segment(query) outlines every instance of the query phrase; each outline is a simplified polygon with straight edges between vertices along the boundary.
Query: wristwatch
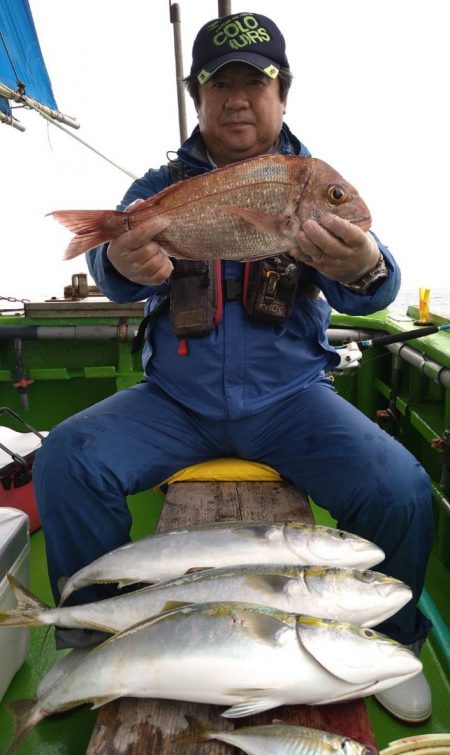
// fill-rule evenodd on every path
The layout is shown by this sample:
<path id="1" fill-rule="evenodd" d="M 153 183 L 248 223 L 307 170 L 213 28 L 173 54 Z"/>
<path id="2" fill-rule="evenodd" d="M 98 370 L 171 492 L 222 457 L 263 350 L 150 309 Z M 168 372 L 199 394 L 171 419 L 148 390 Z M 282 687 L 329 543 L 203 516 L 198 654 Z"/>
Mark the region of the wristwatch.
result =
<path id="1" fill-rule="evenodd" d="M 371 293 L 381 281 L 387 278 L 389 274 L 384 258 L 381 253 L 378 261 L 374 268 L 364 274 L 359 280 L 349 283 L 344 283 L 343 286 L 356 293 L 363 294 Z"/>

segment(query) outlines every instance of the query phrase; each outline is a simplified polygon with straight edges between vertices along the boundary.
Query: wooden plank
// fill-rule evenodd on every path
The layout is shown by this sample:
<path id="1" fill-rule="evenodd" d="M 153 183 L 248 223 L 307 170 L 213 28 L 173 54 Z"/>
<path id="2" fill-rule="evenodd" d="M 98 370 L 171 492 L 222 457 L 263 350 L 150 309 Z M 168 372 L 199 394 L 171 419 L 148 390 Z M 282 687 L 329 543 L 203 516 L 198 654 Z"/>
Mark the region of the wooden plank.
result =
<path id="1" fill-rule="evenodd" d="M 189 743 L 176 740 L 189 730 L 185 716 L 189 715 L 215 729 L 232 729 L 241 726 L 271 723 L 275 718 L 289 723 L 317 728 L 352 737 L 378 753 L 364 701 L 360 700 L 324 706 L 284 706 L 234 722 L 221 718 L 221 706 L 158 700 L 142 700 L 124 698 L 101 707 L 86 755 L 207 755 L 229 755 L 230 747 L 221 742 Z M 286 482 L 239 482 L 178 482 L 169 486 L 158 524 L 158 531 L 182 526 L 234 520 L 255 521 L 274 521 L 295 520 L 314 522 L 307 498 Z"/>
<path id="2" fill-rule="evenodd" d="M 313 519 L 308 500 L 304 495 L 286 482 L 272 482 L 237 481 L 233 482 L 202 482 L 174 483 L 169 486 L 157 528 L 158 532 L 180 526 L 206 524 L 214 522 L 238 520 L 249 521 L 277 521 L 298 520 L 312 523 Z"/>

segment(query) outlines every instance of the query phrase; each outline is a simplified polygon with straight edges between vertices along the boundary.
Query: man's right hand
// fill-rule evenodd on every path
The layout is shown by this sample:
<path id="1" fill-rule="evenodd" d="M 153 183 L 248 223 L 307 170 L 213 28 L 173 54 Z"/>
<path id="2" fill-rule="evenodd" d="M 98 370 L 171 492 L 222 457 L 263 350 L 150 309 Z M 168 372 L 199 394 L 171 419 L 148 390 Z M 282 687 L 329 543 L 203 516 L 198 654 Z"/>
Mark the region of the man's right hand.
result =
<path id="1" fill-rule="evenodd" d="M 159 217 L 153 217 L 115 239 L 110 242 L 107 251 L 108 258 L 114 267 L 125 277 L 131 281 L 143 285 L 158 285 L 167 279 L 172 273 L 173 265 L 163 248 L 153 240 L 155 236 L 167 227 L 167 222 Z M 142 200 L 137 200 L 128 207 L 127 211 L 134 209 Z"/>

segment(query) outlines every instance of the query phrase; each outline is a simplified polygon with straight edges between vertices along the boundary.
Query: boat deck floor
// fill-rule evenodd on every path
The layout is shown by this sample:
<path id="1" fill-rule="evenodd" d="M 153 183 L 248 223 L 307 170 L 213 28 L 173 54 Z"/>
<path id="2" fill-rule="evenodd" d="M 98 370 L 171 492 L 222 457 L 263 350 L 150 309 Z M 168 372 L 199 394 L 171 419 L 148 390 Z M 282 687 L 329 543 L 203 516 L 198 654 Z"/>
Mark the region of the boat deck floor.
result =
<path id="1" fill-rule="evenodd" d="M 450 688 L 448 676 L 444 673 L 432 643 L 428 640 L 425 645 L 421 657 L 427 677 L 431 683 L 433 694 L 433 715 L 425 724 L 405 725 L 395 720 L 380 707 L 372 697 L 364 701 L 371 721 L 378 749 L 383 749 L 392 741 L 407 736 L 446 732 L 450 731 Z M 69 712 L 43 720 L 29 735 L 18 751 L 18 755 L 81 755 L 88 752 L 100 711 L 92 711 L 87 704 Z M 37 687 L 42 678 L 62 655 L 55 650 L 52 629 L 47 637 L 45 628 L 32 628 L 29 652 L 25 662 L 12 681 L 3 699 L 3 703 L 21 698 L 35 697 Z M 132 496 L 129 501 L 133 516 L 132 539 L 153 533 L 164 502 L 162 496 L 152 492 Z M 44 601 L 53 604 L 47 573 L 43 533 L 39 530 L 33 533 L 30 560 L 31 580 L 30 589 Z M 4 752 L 12 736 L 13 722 L 4 705 L 0 703 L 0 753 Z M 321 524 L 333 524 L 327 512 L 312 504 L 315 521 Z M 198 745 L 198 752 L 208 752 L 207 746 Z M 122 750 L 128 755 L 140 752 L 134 749 Z"/>

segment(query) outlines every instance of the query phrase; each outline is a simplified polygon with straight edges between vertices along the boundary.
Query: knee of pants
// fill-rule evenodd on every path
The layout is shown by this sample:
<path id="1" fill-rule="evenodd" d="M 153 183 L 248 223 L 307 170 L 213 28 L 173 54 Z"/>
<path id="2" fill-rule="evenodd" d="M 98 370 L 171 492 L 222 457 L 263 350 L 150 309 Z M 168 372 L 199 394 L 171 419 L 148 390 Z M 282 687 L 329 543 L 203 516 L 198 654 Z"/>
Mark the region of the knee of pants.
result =
<path id="1" fill-rule="evenodd" d="M 428 555 L 432 545 L 433 535 L 433 516 L 431 487 L 428 475 L 418 466 L 416 472 L 406 481 L 393 481 L 388 494 L 375 501 L 365 501 L 358 511 L 354 510 L 350 517 L 340 523 L 343 529 L 354 529 L 359 534 L 377 542 L 383 549 L 390 559 L 396 552 L 401 553 L 405 561 L 409 561 L 414 552 L 416 560 L 422 562 Z"/>
<path id="2" fill-rule="evenodd" d="M 39 508 L 48 502 L 55 499 L 54 492 L 58 492 L 58 498 L 63 498 L 70 488 L 73 493 L 76 488 L 89 485 L 95 486 L 95 482 L 97 478 L 107 479 L 107 473 L 108 455 L 101 453 L 92 431 L 87 432 L 78 415 L 63 422 L 54 428 L 44 440 L 41 447 L 37 452 L 33 466 L 33 483 Z"/>
<path id="3" fill-rule="evenodd" d="M 400 508 L 411 505 L 411 512 L 425 520 L 432 518 L 432 493 L 431 482 L 429 476 L 425 470 L 416 460 L 400 469 L 392 468 L 389 478 L 384 481 L 389 490 L 389 501 L 391 506 Z"/>
<path id="4" fill-rule="evenodd" d="M 43 440 L 41 448 L 37 451 L 33 467 L 33 479 L 39 480 L 42 475 L 50 473 L 54 469 L 58 468 L 60 473 L 72 461 L 74 452 L 73 439 L 77 434 L 78 423 L 73 417 L 61 423 L 51 430 L 47 437 Z"/>

